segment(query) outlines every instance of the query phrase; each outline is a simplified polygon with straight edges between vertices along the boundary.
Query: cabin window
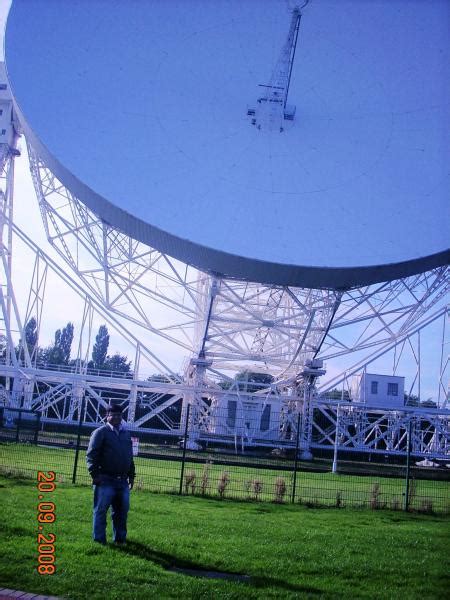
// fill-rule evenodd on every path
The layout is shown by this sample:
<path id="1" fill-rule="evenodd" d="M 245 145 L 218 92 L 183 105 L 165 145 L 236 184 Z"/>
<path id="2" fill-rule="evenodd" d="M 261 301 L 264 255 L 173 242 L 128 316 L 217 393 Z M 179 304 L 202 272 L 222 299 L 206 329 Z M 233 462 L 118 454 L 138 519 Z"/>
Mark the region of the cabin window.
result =
<path id="1" fill-rule="evenodd" d="M 388 396 L 398 396 L 398 384 L 396 383 L 388 383 L 388 388 L 387 392 Z"/>
<path id="2" fill-rule="evenodd" d="M 228 405 L 227 426 L 230 427 L 235 427 L 236 423 L 237 401 L 235 400 L 228 400 Z"/>
<path id="3" fill-rule="evenodd" d="M 265 431 L 269 430 L 270 426 L 270 420 L 271 406 L 272 405 L 268 404 L 264 407 L 261 417 L 260 429 L 261 431 Z"/>

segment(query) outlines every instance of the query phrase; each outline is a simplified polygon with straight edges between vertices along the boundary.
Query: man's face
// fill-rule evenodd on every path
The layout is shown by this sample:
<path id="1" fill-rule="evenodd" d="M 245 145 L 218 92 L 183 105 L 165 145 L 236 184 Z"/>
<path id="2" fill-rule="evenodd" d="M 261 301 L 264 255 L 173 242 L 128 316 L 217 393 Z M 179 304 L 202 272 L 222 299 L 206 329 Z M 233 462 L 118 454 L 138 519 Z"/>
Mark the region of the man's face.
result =
<path id="1" fill-rule="evenodd" d="M 107 414 L 107 422 L 113 426 L 114 427 L 118 427 L 120 424 L 122 419 L 121 414 L 120 412 L 114 412 L 108 411 Z"/>

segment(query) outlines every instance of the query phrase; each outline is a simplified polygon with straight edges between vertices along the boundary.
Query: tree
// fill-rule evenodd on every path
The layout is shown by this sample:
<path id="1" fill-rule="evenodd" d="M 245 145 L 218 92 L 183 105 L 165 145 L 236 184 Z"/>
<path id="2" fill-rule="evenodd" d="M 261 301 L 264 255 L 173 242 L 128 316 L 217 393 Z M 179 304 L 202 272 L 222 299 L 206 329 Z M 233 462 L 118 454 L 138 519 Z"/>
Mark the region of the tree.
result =
<path id="1" fill-rule="evenodd" d="M 25 340 L 29 354 L 32 355 L 36 348 L 38 339 L 37 321 L 35 317 L 31 317 L 26 324 L 24 329 L 25 335 Z"/>
<path id="2" fill-rule="evenodd" d="M 8 349 L 7 340 L 6 336 L 4 334 L 0 334 L 0 362 L 6 364 L 7 350 Z M 0 376 L 0 387 L 5 386 L 6 382 L 6 377 Z"/>
<path id="3" fill-rule="evenodd" d="M 419 398 L 417 395 L 413 394 L 409 394 L 405 392 L 404 395 L 404 402 L 406 406 L 417 407 L 419 406 Z"/>
<path id="4" fill-rule="evenodd" d="M 264 389 L 274 381 L 274 377 L 268 373 L 258 372 L 253 372 L 248 370 L 245 370 L 235 375 L 235 380 L 243 384 L 239 384 L 239 388 L 243 391 L 251 392 L 255 392 Z"/>
<path id="5" fill-rule="evenodd" d="M 6 339 L 6 335 L 3 335 L 3 333 L 0 333 L 0 356 L 4 357 L 5 355 L 6 357 L 6 348 L 8 344 L 8 340 Z"/>
<path id="6" fill-rule="evenodd" d="M 70 357 L 72 341 L 73 341 L 74 327 L 73 323 L 69 322 L 62 330 L 58 329 L 55 334 L 54 344 L 42 352 L 42 358 L 46 363 L 56 365 L 68 365 Z"/>
<path id="7" fill-rule="evenodd" d="M 105 363 L 107 358 L 107 354 L 109 345 L 109 341 L 110 337 L 106 325 L 101 325 L 98 332 L 92 352 L 92 360 L 89 365 L 91 368 L 100 369 L 104 368 Z"/>
<path id="8" fill-rule="evenodd" d="M 90 368 L 111 371 L 123 374 L 129 374 L 131 371 L 131 363 L 126 356 L 122 355 L 118 352 L 111 355 L 107 355 L 110 338 L 106 325 L 101 325 L 99 328 L 92 351 L 92 359 L 87 366 Z"/>
<path id="9" fill-rule="evenodd" d="M 152 375 L 147 378 L 147 381 L 153 382 L 164 383 L 180 383 L 180 381 L 174 381 L 174 378 L 167 374 L 157 373 Z"/>
<path id="10" fill-rule="evenodd" d="M 420 402 L 419 406 L 421 407 L 428 408 L 437 408 L 437 403 L 430 398 L 429 398 L 425 400 L 421 402 Z"/>
<path id="11" fill-rule="evenodd" d="M 19 344 L 16 350 L 17 355 L 20 360 L 24 360 L 25 356 L 24 346 L 25 344 L 28 351 L 29 356 L 31 357 L 38 352 L 37 343 L 38 334 L 37 329 L 37 322 L 35 317 L 31 317 L 27 322 L 24 328 L 25 342 L 22 338 L 19 340 Z"/>
<path id="12" fill-rule="evenodd" d="M 342 392 L 342 389 L 334 388 L 324 393 L 324 397 L 331 400 L 339 400 L 343 399 L 345 401 L 349 401 L 350 399 L 350 395 L 348 390 L 344 388 L 344 392 Z"/>
<path id="13" fill-rule="evenodd" d="M 74 333 L 74 326 L 72 322 L 68 322 L 66 326 L 62 330 L 60 338 L 60 345 L 63 363 L 64 364 L 68 364 L 70 359 L 71 349 Z"/>
<path id="14" fill-rule="evenodd" d="M 7 345 L 7 339 L 5 335 L 1 334 L 0 335 L 0 358 L 3 363 L 6 359 Z"/>
<path id="15" fill-rule="evenodd" d="M 120 354 L 117 352 L 111 356 L 107 356 L 105 361 L 102 366 L 103 369 L 112 371 L 120 373 L 124 373 L 128 374 L 131 370 L 131 363 L 126 356 Z"/>
<path id="16" fill-rule="evenodd" d="M 250 370 L 245 370 L 238 373 L 234 376 L 234 380 L 228 380 L 219 382 L 219 387 L 223 390 L 228 390 L 234 386 L 234 382 L 238 382 L 239 390 L 249 392 L 256 392 L 265 388 L 274 381 L 274 377 L 267 373 L 248 371 Z"/>

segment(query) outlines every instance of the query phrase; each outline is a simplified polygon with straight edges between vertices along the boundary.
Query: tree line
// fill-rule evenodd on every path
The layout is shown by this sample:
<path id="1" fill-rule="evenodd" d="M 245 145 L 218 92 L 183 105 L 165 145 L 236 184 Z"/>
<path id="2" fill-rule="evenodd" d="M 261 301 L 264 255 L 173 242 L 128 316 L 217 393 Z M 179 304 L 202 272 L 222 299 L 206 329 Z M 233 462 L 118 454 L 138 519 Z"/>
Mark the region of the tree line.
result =
<path id="1" fill-rule="evenodd" d="M 31 317 L 26 324 L 24 330 L 24 339 L 20 339 L 16 352 L 20 361 L 25 358 L 24 348 L 26 347 L 30 356 L 37 365 L 44 366 L 50 365 L 54 366 L 65 365 L 71 367 L 79 366 L 79 359 L 71 359 L 72 346 L 74 335 L 74 324 L 69 322 L 61 329 L 56 330 L 53 343 L 46 347 L 39 347 L 38 342 L 38 329 L 35 317 Z M 106 325 L 100 325 L 92 350 L 91 357 L 85 366 L 90 369 L 112 371 L 126 374 L 131 373 L 131 362 L 128 357 L 117 352 L 108 354 L 110 338 Z M 1 351 L 6 354 L 6 347 Z"/>

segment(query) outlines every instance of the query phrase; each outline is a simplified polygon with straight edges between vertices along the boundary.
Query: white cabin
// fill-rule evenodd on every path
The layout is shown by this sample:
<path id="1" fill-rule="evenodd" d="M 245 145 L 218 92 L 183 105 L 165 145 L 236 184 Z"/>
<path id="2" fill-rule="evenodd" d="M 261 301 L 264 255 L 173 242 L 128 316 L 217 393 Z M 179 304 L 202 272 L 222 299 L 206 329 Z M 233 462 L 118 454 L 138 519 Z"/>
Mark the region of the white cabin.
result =
<path id="1" fill-rule="evenodd" d="M 392 375 L 385 375 L 366 373 L 362 373 L 353 377 L 351 385 L 350 393 L 352 401 L 376 408 L 400 408 L 404 407 L 404 377 Z"/>

